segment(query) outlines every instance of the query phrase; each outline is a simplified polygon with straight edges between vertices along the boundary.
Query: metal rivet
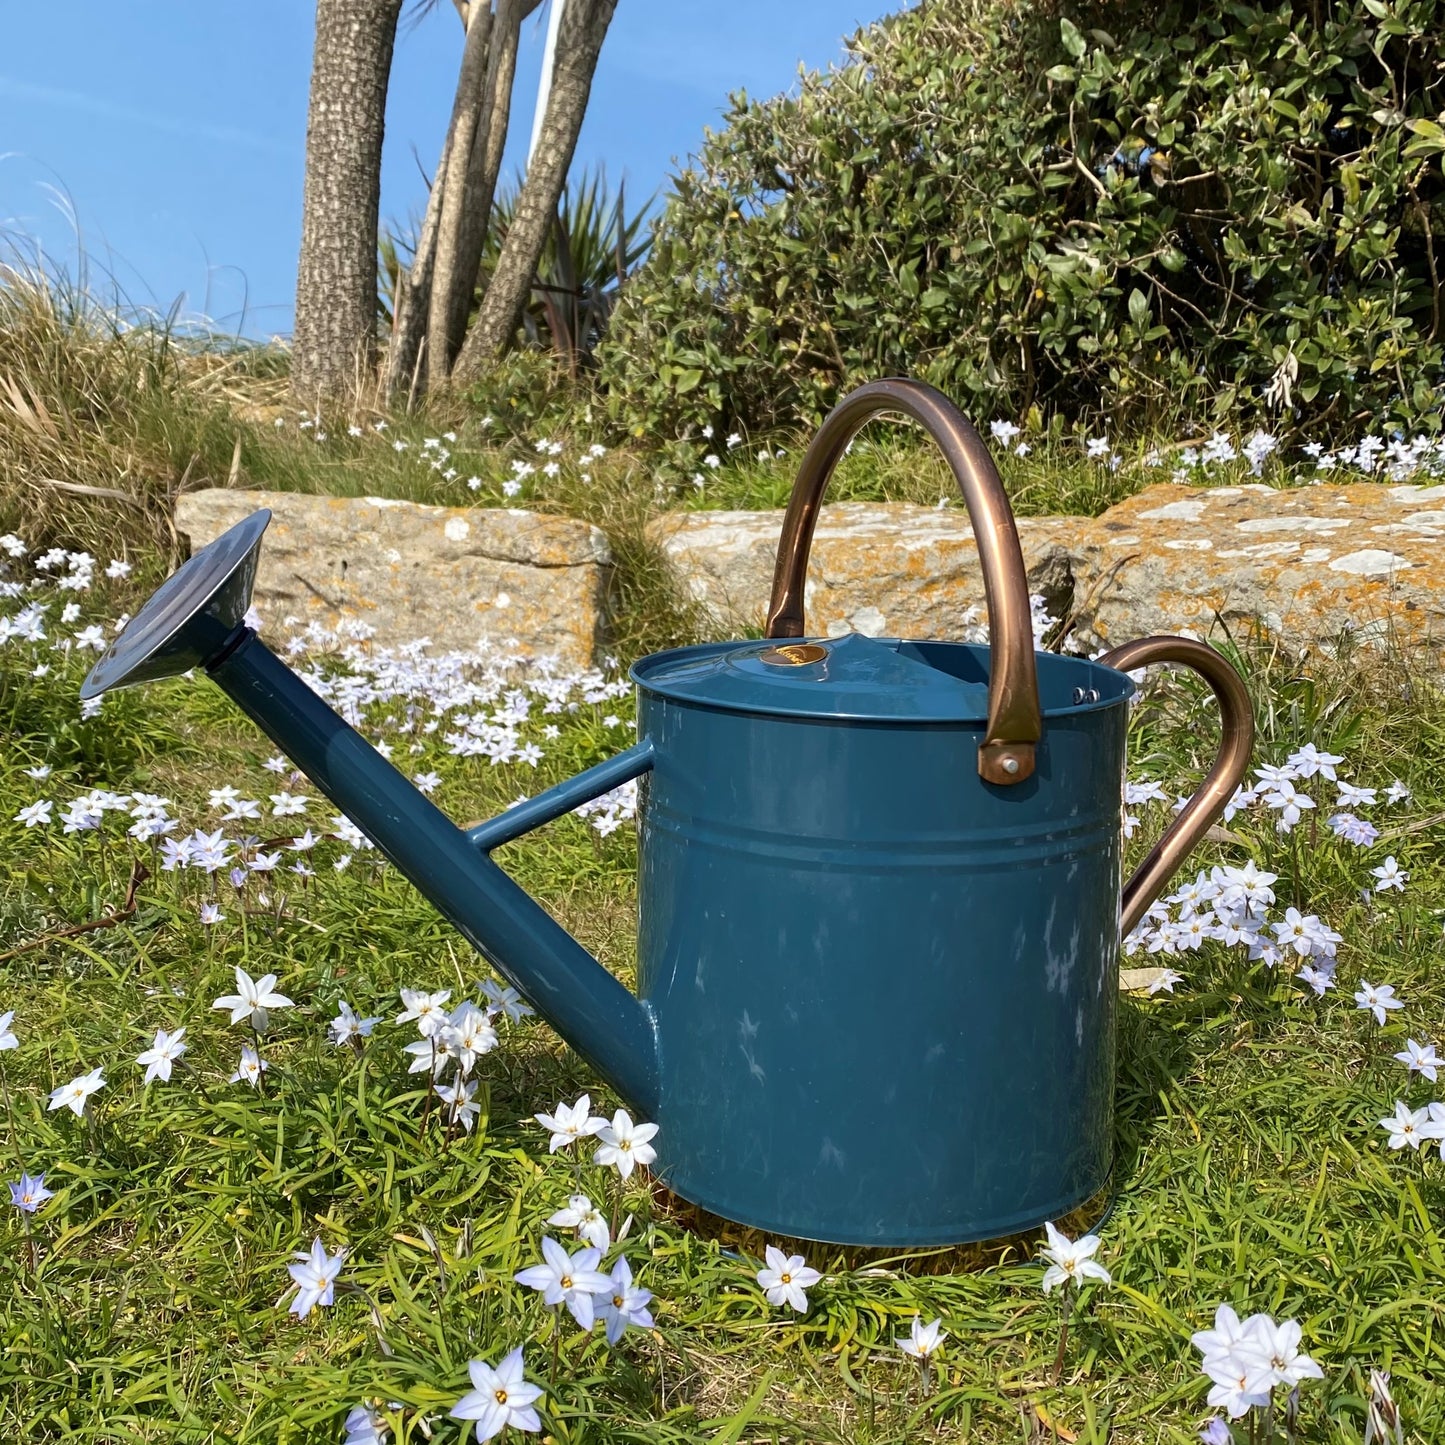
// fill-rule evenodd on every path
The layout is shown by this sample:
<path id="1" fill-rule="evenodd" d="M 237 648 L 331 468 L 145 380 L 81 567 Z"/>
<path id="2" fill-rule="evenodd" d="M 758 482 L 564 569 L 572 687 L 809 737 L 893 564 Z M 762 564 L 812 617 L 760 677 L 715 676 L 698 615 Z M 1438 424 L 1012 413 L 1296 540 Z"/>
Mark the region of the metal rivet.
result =
<path id="1" fill-rule="evenodd" d="M 1020 764 L 1017 758 L 1010 756 L 1004 758 L 1001 763 L 1002 770 L 1007 774 L 1012 775 L 1017 774 L 1020 768 Z"/>

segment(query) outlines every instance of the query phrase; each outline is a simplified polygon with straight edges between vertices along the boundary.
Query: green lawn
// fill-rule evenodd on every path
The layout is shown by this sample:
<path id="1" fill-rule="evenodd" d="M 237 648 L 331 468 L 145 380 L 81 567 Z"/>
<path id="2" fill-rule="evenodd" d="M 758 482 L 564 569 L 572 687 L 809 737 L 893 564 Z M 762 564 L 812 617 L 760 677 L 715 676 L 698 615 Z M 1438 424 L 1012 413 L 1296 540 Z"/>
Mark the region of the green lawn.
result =
<path id="1" fill-rule="evenodd" d="M 635 1172 L 626 1182 L 589 1160 L 550 1154 L 533 1115 L 590 1089 L 594 1113 L 618 1105 L 540 1020 L 499 1021 L 501 1045 L 476 1063 L 481 1115 L 473 1131 L 447 1128 L 420 1075 L 407 1073 L 414 1025 L 394 1022 L 401 987 L 472 997 L 486 970 L 422 899 L 375 855 L 328 837 L 236 891 L 224 869 L 165 870 L 159 844 L 128 837 L 135 802 L 103 811 L 100 828 L 65 834 L 62 817 L 92 788 L 167 798 L 175 836 L 221 828 L 232 839 L 332 832 L 332 810 L 313 788 L 264 770 L 271 749 L 206 682 L 181 681 L 114 695 L 82 721 L 76 686 L 93 654 L 56 645 L 136 600 L 100 579 L 89 592 L 56 594 L 53 583 L 0 604 L 12 619 L 32 595 L 48 601 L 44 640 L 0 642 L 0 1011 L 13 1010 L 17 1049 L 0 1053 L 6 1083 L 5 1175 L 41 1174 L 54 1194 L 34 1215 L 7 1209 L 0 1266 L 0 1418 L 16 1437 L 66 1441 L 334 1441 L 360 1402 L 377 1402 L 396 1440 L 466 1439 L 447 1411 L 468 1390 L 467 1364 L 522 1347 L 552 1441 L 1189 1441 L 1210 1411 L 1190 1336 L 1218 1305 L 1299 1319 L 1305 1348 L 1325 1371 L 1302 1387 L 1300 1439 L 1359 1440 L 1371 1366 L 1390 1370 L 1410 1440 L 1445 1436 L 1445 1169 L 1436 1150 L 1391 1152 L 1378 1120 L 1444 1094 L 1392 1059 L 1408 1037 L 1445 1045 L 1438 816 L 1445 809 L 1445 709 L 1399 659 L 1312 659 L 1308 672 L 1276 654 L 1248 660 L 1260 714 L 1259 764 L 1278 764 L 1307 741 L 1345 756 L 1340 775 L 1381 789 L 1399 779 L 1410 800 L 1357 808 L 1383 835 L 1370 848 L 1333 836 L 1334 788 L 1317 777 L 1295 784 L 1319 805 L 1288 835 L 1271 808 L 1242 811 L 1196 867 L 1250 860 L 1278 875 L 1273 920 L 1290 905 L 1340 933 L 1337 987 L 1321 999 L 1292 976 L 1211 941 L 1179 956 L 1127 960 L 1171 964 L 1185 977 L 1174 993 L 1123 1000 L 1118 1091 L 1118 1207 L 1100 1231 L 1112 1285 L 1088 1287 L 1073 1321 L 1062 1379 L 1054 1380 L 1060 1297 L 1042 1294 L 1041 1238 L 934 1274 L 938 1263 L 848 1258 L 824 1245 L 807 1251 L 821 1278 L 802 1317 L 768 1305 L 756 1280 L 761 1261 L 686 1230 Z M 546 714 L 535 673 L 521 668 L 506 682 L 529 696 L 527 719 L 509 729 L 545 751 L 537 768 L 453 755 L 444 739 L 467 717 L 493 717 L 486 693 L 454 705 L 432 733 L 423 682 L 374 675 L 363 728 L 409 772 L 436 771 L 436 800 L 462 822 L 490 813 L 630 743 L 631 700 L 588 701 L 579 682 L 575 710 Z M 579 1184 L 614 1222 L 633 1219 L 604 1266 L 623 1254 L 652 1294 L 655 1331 L 631 1331 L 612 1349 L 513 1281 Z M 504 852 L 504 862 L 624 977 L 633 949 L 634 837 L 570 816 Z M 1186 678 L 1157 683 L 1134 713 L 1134 776 L 1187 791 L 1211 751 L 1211 712 Z M 236 991 L 235 967 L 276 976 L 294 1006 L 272 1012 L 261 1089 L 232 1081 L 248 1030 L 211 1002 Z M 347 1252 L 334 1304 L 298 1320 L 282 1300 L 291 1254 L 319 1239 Z M 915 1366 L 894 1347 L 916 1312 L 949 1332 L 926 1395 Z M 144 1082 L 137 1058 L 159 1030 L 185 1027 L 188 1050 L 168 1081 Z M 99 1067 L 106 1081 L 82 1116 L 47 1108 L 50 1091 Z M 340 999 L 380 1021 L 359 1052 L 329 1041 Z M 1392 985 L 1406 1003 L 1382 1028 L 1351 997 L 1361 979 Z M 260 801 L 259 821 L 222 821 L 211 788 Z M 1360 894 L 1392 854 L 1410 876 L 1404 891 Z M 123 904 L 138 864 L 135 912 L 113 926 L 57 937 Z M 1168 817 L 1167 803 L 1137 807 L 1139 851 Z M 271 794 L 312 793 L 304 815 L 271 817 Z M 49 823 L 12 821 L 23 807 L 53 801 Z M 214 899 L 225 921 L 205 926 L 199 906 Z M 336 656 L 309 659 L 337 675 L 349 671 Z M 78 597 L 82 615 L 62 622 L 61 606 Z M 304 857 L 313 879 L 283 871 Z"/>

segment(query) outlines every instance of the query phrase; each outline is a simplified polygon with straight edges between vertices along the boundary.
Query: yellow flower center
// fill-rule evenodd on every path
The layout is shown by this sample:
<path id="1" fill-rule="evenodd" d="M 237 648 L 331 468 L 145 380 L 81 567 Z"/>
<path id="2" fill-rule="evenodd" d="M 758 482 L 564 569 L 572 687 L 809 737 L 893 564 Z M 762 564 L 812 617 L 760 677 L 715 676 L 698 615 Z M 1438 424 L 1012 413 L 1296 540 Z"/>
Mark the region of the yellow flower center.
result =
<path id="1" fill-rule="evenodd" d="M 781 1283 L 788 1284 L 792 1282 L 792 1275 L 788 1272 L 783 1272 L 780 1276 Z"/>
<path id="2" fill-rule="evenodd" d="M 624 1302 L 623 1297 L 615 1294 L 612 1298 L 612 1302 L 615 1308 L 621 1308 Z"/>
<path id="3" fill-rule="evenodd" d="M 563 1275 L 560 1280 L 561 1287 L 565 1290 L 569 1290 L 573 1288 L 573 1278 L 569 1275 Z"/>
<path id="4" fill-rule="evenodd" d="M 505 1405 L 508 1398 L 508 1393 L 505 1388 L 498 1387 L 494 1392 L 494 1400 L 500 1405 Z"/>

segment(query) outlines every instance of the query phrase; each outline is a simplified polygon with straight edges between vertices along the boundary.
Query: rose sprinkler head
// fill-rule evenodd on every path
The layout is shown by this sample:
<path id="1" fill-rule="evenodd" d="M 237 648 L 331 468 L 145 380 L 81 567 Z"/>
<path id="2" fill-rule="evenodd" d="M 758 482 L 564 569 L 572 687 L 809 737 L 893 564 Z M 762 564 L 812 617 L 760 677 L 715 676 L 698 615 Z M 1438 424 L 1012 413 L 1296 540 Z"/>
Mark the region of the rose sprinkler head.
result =
<path id="1" fill-rule="evenodd" d="M 244 617 L 249 608 L 262 536 L 273 514 L 261 508 L 192 556 L 145 604 L 86 677 L 79 694 L 85 700 L 113 689 L 182 674 L 199 665 L 213 665 L 242 637 Z"/>

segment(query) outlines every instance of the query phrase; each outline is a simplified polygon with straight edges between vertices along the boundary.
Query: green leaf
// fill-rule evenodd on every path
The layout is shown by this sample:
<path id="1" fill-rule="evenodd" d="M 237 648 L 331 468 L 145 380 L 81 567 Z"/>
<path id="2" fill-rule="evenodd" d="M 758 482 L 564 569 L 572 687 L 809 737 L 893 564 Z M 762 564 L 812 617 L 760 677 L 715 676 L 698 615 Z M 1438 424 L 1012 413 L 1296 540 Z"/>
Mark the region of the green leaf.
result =
<path id="1" fill-rule="evenodd" d="M 1066 17 L 1062 17 L 1060 23 L 1061 41 L 1067 52 L 1075 59 L 1081 59 L 1087 51 L 1087 43 L 1083 34 L 1075 24 Z"/>
<path id="2" fill-rule="evenodd" d="M 1128 308 L 1130 319 L 1137 328 L 1144 329 L 1148 324 L 1150 312 L 1147 299 L 1141 290 L 1135 289 L 1131 291 L 1128 300 Z"/>

